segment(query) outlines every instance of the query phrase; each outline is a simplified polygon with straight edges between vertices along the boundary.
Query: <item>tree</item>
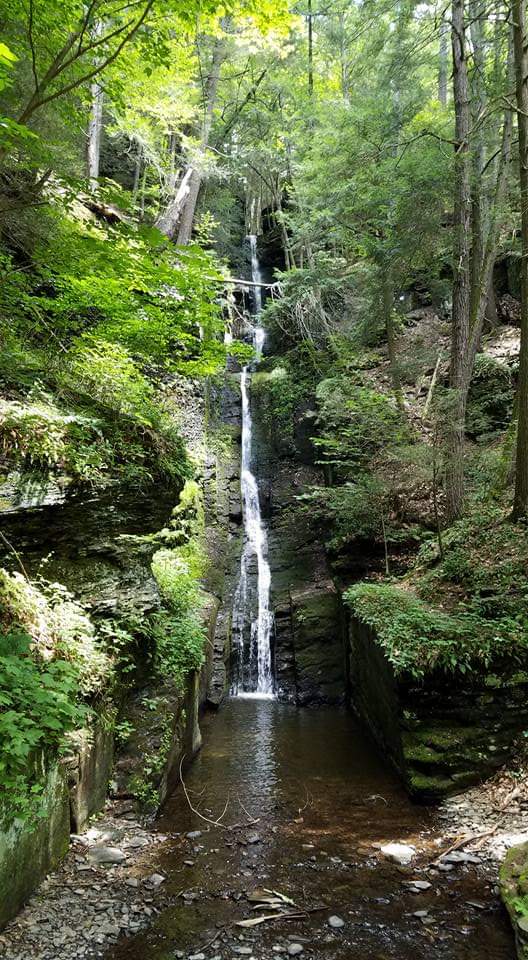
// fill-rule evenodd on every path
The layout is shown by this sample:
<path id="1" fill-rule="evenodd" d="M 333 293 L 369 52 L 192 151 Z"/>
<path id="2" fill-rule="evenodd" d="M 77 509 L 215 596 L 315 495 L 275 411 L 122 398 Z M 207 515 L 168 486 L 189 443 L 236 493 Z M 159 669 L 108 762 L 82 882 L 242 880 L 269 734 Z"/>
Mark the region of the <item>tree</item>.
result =
<path id="1" fill-rule="evenodd" d="M 453 87 L 455 116 L 454 211 L 453 258 L 453 292 L 450 377 L 451 398 L 447 434 L 446 481 L 447 515 L 452 521 L 462 514 L 464 503 L 464 456 L 466 409 L 474 362 L 480 343 L 492 277 L 511 153 L 511 111 L 508 103 L 504 113 L 499 147 L 492 141 L 490 161 L 484 160 L 483 120 L 486 116 L 483 81 L 484 71 L 481 28 L 479 24 L 480 13 L 473 5 L 472 30 L 474 71 L 472 88 L 468 67 L 468 46 L 464 0 L 453 0 L 452 17 Z M 493 182 L 491 187 L 484 178 L 485 170 L 491 170 Z M 508 80 L 508 68 L 502 81 Z"/>
<path id="2" fill-rule="evenodd" d="M 515 486 L 513 516 L 517 519 L 528 517 L 528 61 L 525 5 L 523 0 L 513 0 L 512 9 L 514 40 L 517 114 L 519 145 L 519 173 L 521 212 L 521 340 L 517 404 L 518 414 Z"/>

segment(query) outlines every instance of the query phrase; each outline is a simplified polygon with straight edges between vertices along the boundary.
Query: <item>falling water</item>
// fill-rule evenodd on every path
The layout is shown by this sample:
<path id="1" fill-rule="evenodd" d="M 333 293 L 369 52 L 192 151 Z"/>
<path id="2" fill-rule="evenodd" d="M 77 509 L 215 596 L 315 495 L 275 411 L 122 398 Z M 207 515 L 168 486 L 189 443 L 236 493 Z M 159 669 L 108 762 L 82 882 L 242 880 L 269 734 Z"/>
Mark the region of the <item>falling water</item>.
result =
<path id="1" fill-rule="evenodd" d="M 241 559 L 240 576 L 234 600 L 233 615 L 233 633 L 238 655 L 232 692 L 238 695 L 273 696 L 273 681 L 271 647 L 272 617 L 270 609 L 270 596 L 271 574 L 268 560 L 267 533 L 261 516 L 258 485 L 252 470 L 252 423 L 249 393 L 250 368 L 247 364 L 241 372 L 242 426 L 241 486 L 245 538 Z M 258 321 L 262 307 L 262 290 L 260 286 L 254 286 L 254 305 L 255 325 L 253 334 L 256 362 L 261 358 L 265 334 Z M 252 281 L 257 284 L 262 281 L 258 261 L 256 236 L 249 235 L 251 257 Z M 252 596 L 252 582 L 255 578 L 254 564 L 256 559 L 256 612 Z"/>

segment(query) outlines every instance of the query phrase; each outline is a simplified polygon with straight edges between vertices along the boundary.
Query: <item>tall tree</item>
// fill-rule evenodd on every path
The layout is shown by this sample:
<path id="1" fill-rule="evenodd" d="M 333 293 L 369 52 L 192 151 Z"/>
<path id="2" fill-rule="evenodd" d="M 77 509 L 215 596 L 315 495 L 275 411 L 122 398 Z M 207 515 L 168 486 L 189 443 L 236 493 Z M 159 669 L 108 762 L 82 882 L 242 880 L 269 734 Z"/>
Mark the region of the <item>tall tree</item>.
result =
<path id="1" fill-rule="evenodd" d="M 519 146 L 519 169 L 521 212 L 521 342 L 517 404 L 518 414 L 515 486 L 513 513 L 515 519 L 528 518 L 528 62 L 525 0 L 513 0 L 512 8 L 514 39 L 517 115 Z"/>

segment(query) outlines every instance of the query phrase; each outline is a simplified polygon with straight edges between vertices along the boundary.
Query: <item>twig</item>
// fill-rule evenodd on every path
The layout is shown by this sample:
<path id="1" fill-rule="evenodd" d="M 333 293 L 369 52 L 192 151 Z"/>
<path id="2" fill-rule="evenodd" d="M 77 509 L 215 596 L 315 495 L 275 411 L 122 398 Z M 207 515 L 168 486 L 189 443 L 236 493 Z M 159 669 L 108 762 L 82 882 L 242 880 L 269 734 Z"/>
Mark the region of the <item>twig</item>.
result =
<path id="1" fill-rule="evenodd" d="M 30 579 L 28 574 L 21 559 L 20 555 L 7 538 L 1 530 L 0 532 L 0 538 L 12 552 L 16 559 L 19 565 L 23 575 L 29 584 Z"/>
<path id="2" fill-rule="evenodd" d="M 475 845 L 474 850 L 479 850 L 483 845 L 486 839 L 495 834 L 499 828 L 500 824 L 498 822 L 495 826 L 483 834 L 482 835 L 480 841 Z"/>
<path id="3" fill-rule="evenodd" d="M 440 854 L 430 865 L 434 865 L 440 863 L 443 858 L 450 853 L 476 840 L 481 841 L 475 849 L 479 849 L 485 839 L 492 835 L 498 830 L 500 824 L 496 824 L 493 828 L 485 832 L 471 835 L 462 838 L 458 838 L 455 842 Z"/>
<path id="4" fill-rule="evenodd" d="M 504 811 L 512 800 L 514 800 L 521 792 L 520 788 L 517 784 L 513 789 L 507 796 L 506 798 L 496 809 L 500 812 Z"/>
<path id="5" fill-rule="evenodd" d="M 237 795 L 237 800 L 243 811 L 246 815 L 248 819 L 251 824 L 255 824 L 259 822 L 260 818 L 254 818 L 248 811 L 241 800 Z"/>
<path id="6" fill-rule="evenodd" d="M 195 808 L 191 802 L 190 796 L 185 784 L 182 771 L 183 762 L 185 758 L 186 754 L 183 754 L 180 761 L 179 770 L 180 781 L 189 807 L 194 814 L 204 821 L 212 825 L 221 827 L 223 829 L 229 829 L 226 825 L 221 823 L 221 821 L 225 815 L 229 804 L 229 796 L 228 798 L 223 812 L 217 820 L 214 820 L 204 815 L 196 808 Z"/>
<path id="7" fill-rule="evenodd" d="M 212 946 L 223 932 L 227 931 L 233 924 L 228 924 L 223 927 L 217 930 L 213 938 L 199 948 L 197 952 L 201 952 L 205 951 L 208 947 Z"/>
<path id="8" fill-rule="evenodd" d="M 440 365 L 442 358 L 442 351 L 440 351 L 438 356 L 434 370 L 432 375 L 428 392 L 424 409 L 424 418 L 426 418 L 428 414 L 432 399 L 435 387 Z"/>

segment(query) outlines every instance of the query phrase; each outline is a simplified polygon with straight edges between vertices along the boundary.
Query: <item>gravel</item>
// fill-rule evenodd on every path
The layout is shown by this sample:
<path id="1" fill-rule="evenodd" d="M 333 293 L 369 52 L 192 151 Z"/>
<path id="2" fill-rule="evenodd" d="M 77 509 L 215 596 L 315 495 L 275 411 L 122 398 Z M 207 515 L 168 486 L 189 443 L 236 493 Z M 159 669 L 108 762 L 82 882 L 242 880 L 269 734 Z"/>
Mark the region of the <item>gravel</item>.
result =
<path id="1" fill-rule="evenodd" d="M 3 960 L 74 960 L 89 960 L 103 956 L 107 949 L 124 933 L 132 935 L 151 923 L 153 917 L 164 903 L 162 891 L 165 878 L 160 873 L 153 873 L 148 857 L 165 838 L 161 834 L 151 833 L 136 821 L 114 817 L 109 813 L 81 836 L 73 836 L 69 852 L 58 870 L 44 880 L 23 909 L 0 935 L 0 954 Z"/>

